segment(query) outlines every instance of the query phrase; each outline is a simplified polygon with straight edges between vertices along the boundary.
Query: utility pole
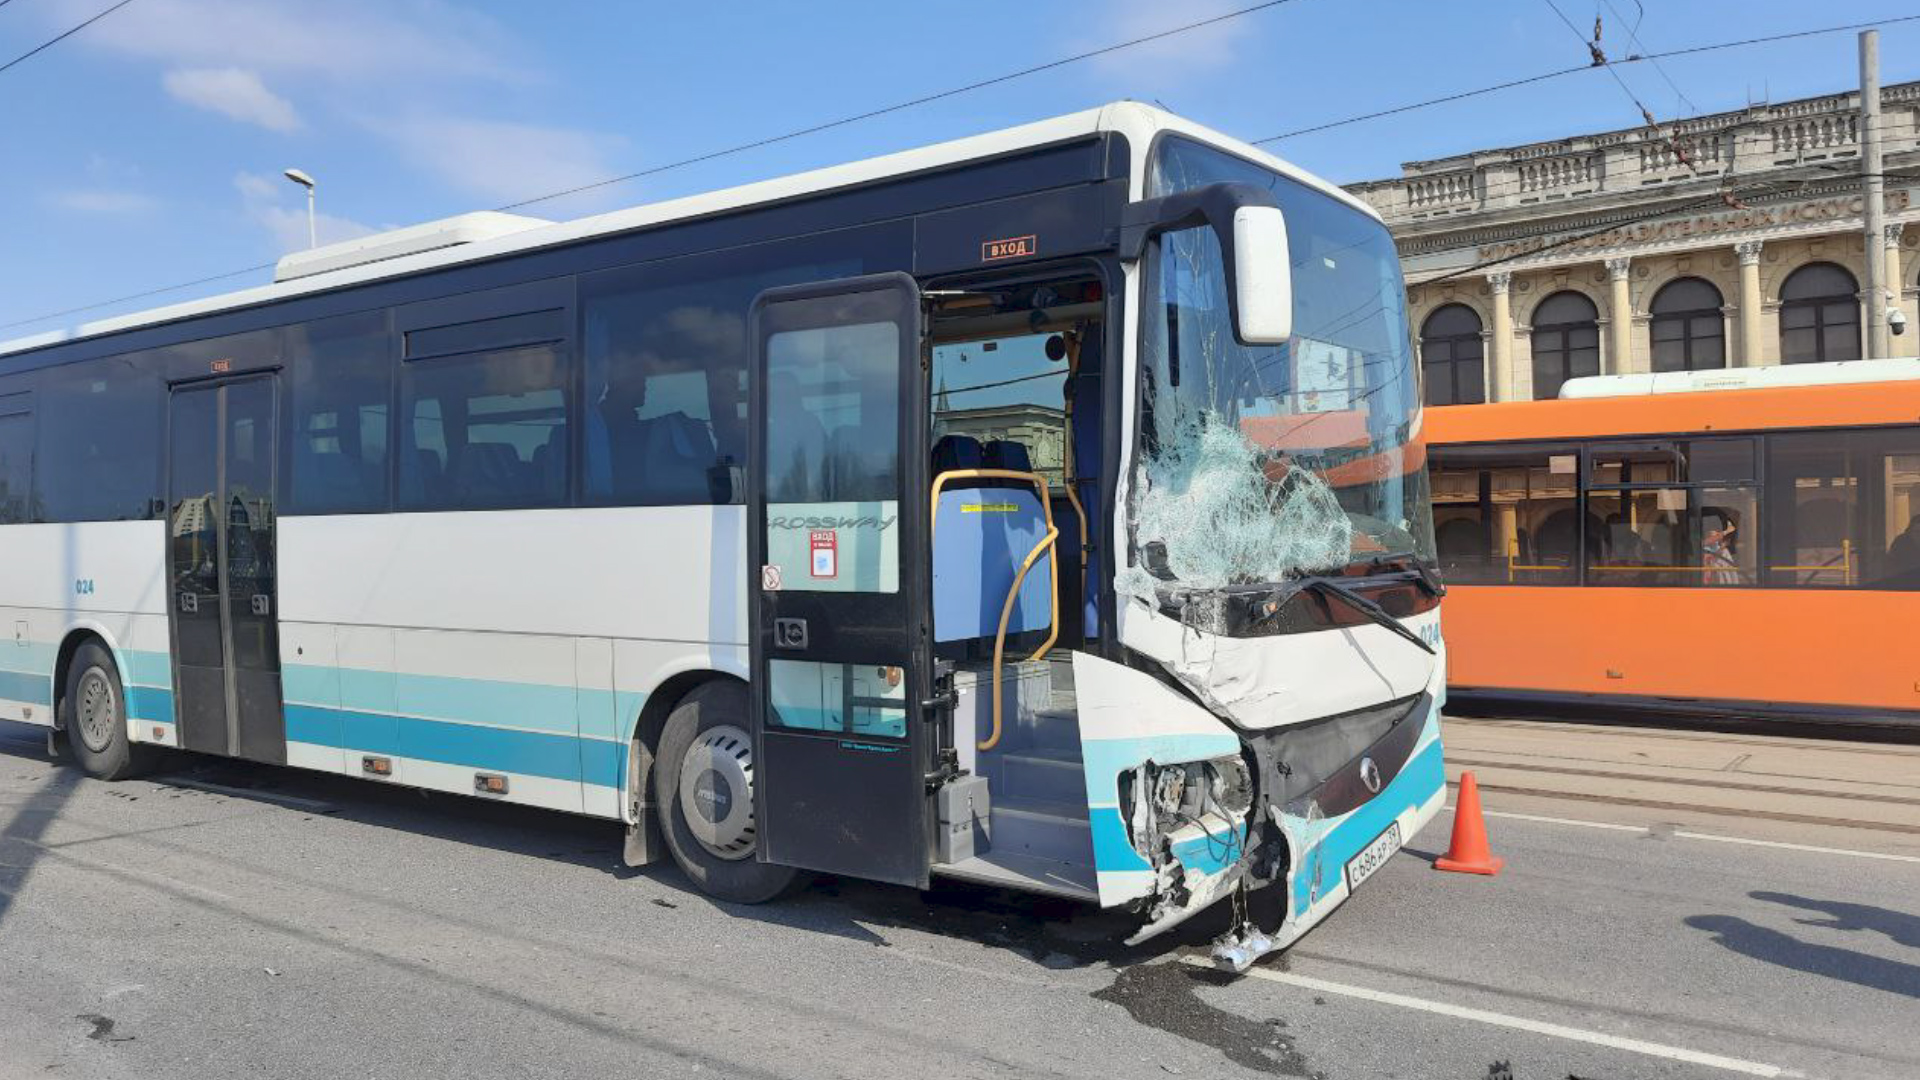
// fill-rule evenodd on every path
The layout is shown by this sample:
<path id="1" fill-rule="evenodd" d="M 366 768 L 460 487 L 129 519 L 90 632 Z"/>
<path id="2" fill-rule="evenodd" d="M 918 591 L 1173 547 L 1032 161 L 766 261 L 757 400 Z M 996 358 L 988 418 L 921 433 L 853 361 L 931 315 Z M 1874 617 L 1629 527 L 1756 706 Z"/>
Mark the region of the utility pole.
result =
<path id="1" fill-rule="evenodd" d="M 1886 358 L 1889 348 L 1887 313 L 1890 300 L 1885 281 L 1883 168 L 1880 138 L 1880 114 L 1879 38 L 1877 30 L 1868 29 L 1859 35 L 1861 103 L 1861 165 L 1863 176 L 1867 326 L 1867 359 Z"/>

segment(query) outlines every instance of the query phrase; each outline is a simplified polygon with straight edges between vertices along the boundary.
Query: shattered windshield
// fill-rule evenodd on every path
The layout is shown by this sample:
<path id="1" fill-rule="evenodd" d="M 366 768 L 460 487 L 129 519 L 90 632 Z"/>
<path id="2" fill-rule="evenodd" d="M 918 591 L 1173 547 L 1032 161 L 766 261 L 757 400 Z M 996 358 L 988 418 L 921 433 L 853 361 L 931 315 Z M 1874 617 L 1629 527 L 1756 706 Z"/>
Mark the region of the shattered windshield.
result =
<path id="1" fill-rule="evenodd" d="M 1233 337 L 1222 248 L 1212 229 L 1192 228 L 1163 234 L 1149 255 L 1141 356 L 1143 397 L 1131 506 L 1137 563 L 1122 577 L 1125 591 L 1151 598 L 1159 581 L 1211 589 L 1332 571 L 1377 558 L 1432 558 L 1432 536 L 1417 388 L 1405 319 L 1403 285 L 1392 239 L 1377 221 L 1307 186 L 1200 144 L 1167 138 L 1158 150 L 1149 195 L 1160 196 L 1216 182 L 1254 183 L 1273 191 L 1286 215 L 1293 279 L 1293 337 L 1284 345 L 1243 346 Z"/>

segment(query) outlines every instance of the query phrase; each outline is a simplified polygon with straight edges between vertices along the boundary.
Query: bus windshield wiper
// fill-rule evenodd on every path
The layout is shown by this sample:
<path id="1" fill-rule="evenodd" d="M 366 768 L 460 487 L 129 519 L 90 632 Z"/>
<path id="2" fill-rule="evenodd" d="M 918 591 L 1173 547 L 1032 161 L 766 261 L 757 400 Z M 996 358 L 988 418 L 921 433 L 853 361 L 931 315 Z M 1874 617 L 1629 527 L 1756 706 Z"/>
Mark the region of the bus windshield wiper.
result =
<path id="1" fill-rule="evenodd" d="M 1423 589 L 1436 599 L 1444 596 L 1448 590 L 1430 565 L 1416 554 L 1405 553 L 1400 555 L 1377 556 L 1370 561 L 1370 568 L 1376 572 L 1385 569 L 1398 570 L 1412 574 Z"/>
<path id="2" fill-rule="evenodd" d="M 1326 596 L 1338 599 L 1370 620 L 1404 638 L 1431 655 L 1437 655 L 1436 649 L 1367 597 L 1326 576 L 1312 575 L 1297 579 L 1302 589 L 1313 589 Z"/>

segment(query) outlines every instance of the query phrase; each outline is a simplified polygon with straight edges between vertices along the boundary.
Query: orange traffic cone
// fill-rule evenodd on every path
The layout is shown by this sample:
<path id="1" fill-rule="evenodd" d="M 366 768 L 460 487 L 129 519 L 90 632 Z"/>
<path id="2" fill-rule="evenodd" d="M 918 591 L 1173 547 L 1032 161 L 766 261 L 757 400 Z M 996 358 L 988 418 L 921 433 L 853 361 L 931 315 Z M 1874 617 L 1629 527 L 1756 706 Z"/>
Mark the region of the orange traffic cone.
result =
<path id="1" fill-rule="evenodd" d="M 1477 782 L 1472 772 L 1464 772 L 1461 778 L 1457 795 L 1455 820 L 1449 852 L 1434 862 L 1435 869 L 1455 872 L 1496 875 L 1504 865 L 1504 860 L 1491 854 L 1481 808 Z"/>

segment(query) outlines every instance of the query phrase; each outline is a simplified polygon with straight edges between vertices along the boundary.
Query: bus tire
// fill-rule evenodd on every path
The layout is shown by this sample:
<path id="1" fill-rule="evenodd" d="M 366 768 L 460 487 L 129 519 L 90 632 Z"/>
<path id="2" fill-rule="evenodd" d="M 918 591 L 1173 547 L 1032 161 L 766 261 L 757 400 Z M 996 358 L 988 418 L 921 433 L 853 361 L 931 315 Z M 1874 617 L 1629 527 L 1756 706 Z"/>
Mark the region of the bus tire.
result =
<path id="1" fill-rule="evenodd" d="M 135 745 L 130 738 L 123 684 L 110 652 L 98 641 L 89 640 L 79 646 L 67 668 L 64 698 L 61 703 L 61 718 L 68 742 L 83 769 L 94 778 L 111 781 L 130 778 L 147 770 L 152 764 L 152 748 Z"/>
<path id="2" fill-rule="evenodd" d="M 656 805 L 660 807 L 664 837 L 676 863 L 701 891 L 715 899 L 742 904 L 759 904 L 779 898 L 803 885 L 806 877 L 795 868 L 757 861 L 757 834 L 752 817 L 752 763 L 746 686 L 730 680 L 716 680 L 696 688 L 678 703 L 665 722 L 653 768 Z M 698 825 L 688 814 L 699 815 Z"/>

